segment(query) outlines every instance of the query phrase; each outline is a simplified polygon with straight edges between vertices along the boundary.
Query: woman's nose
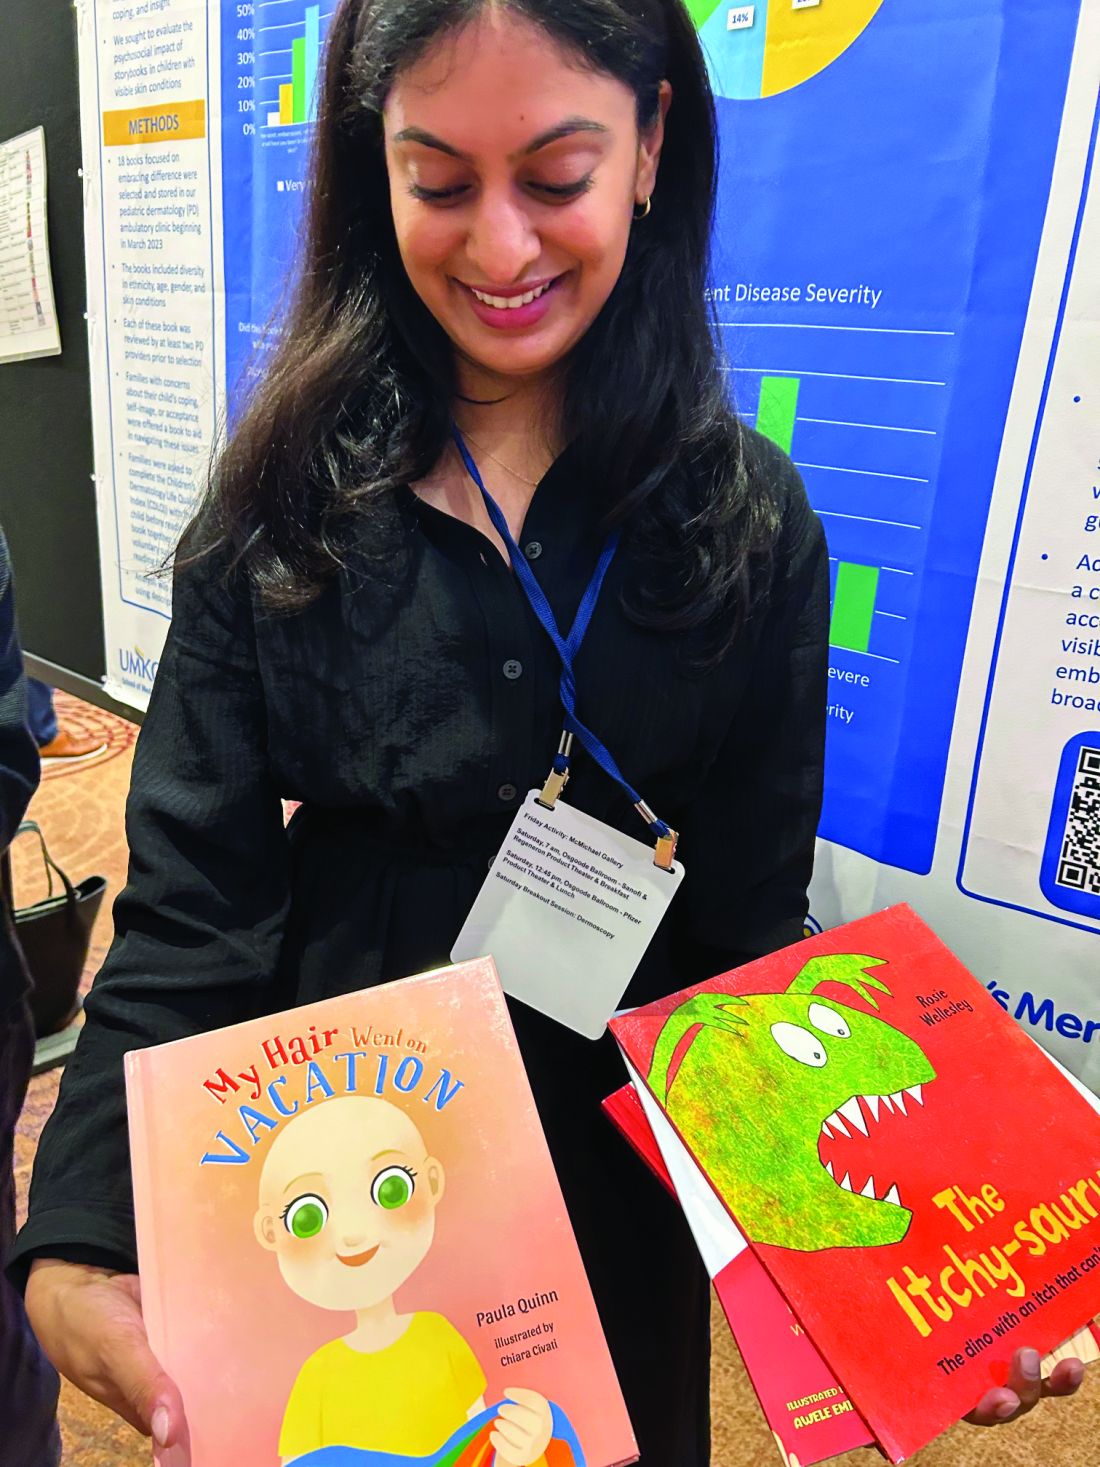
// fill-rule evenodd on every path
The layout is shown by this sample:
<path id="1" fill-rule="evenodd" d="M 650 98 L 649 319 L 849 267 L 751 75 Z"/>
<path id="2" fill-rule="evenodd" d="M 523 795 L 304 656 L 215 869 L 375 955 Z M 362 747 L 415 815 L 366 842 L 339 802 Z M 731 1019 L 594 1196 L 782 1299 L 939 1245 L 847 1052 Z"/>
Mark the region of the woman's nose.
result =
<path id="1" fill-rule="evenodd" d="M 529 267 L 539 259 L 542 248 L 540 237 L 524 204 L 510 197 L 486 195 L 478 201 L 466 243 L 466 253 L 484 285 L 508 285 L 521 281 Z"/>

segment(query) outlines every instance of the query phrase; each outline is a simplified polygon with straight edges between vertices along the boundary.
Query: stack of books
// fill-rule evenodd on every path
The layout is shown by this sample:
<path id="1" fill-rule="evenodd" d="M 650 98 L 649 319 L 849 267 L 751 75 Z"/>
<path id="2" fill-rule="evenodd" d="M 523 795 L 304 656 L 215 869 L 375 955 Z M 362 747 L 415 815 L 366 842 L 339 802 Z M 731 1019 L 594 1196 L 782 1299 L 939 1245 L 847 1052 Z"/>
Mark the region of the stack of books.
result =
<path id="1" fill-rule="evenodd" d="M 989 1387 L 1005 1383 L 1013 1350 L 1024 1345 L 1060 1357 L 1098 1358 L 1095 1317 L 1100 1311 L 1100 1117 L 1096 1100 L 1034 1043 L 909 908 L 901 905 L 826 933 L 611 1021 L 632 1081 L 604 1104 L 613 1121 L 682 1204 L 783 1459 L 805 1466 L 871 1443 L 900 1463 L 972 1408 Z"/>

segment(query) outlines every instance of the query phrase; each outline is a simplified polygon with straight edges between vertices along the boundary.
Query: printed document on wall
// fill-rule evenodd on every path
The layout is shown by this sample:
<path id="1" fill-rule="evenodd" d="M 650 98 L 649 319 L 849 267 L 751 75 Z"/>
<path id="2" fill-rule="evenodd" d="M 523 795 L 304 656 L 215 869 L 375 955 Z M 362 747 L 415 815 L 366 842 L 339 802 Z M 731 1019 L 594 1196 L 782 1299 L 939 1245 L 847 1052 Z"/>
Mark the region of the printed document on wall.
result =
<path id="1" fill-rule="evenodd" d="M 47 177 L 45 135 L 42 126 L 0 144 L 0 364 L 61 353 L 61 344 L 52 286 L 47 225 Z"/>

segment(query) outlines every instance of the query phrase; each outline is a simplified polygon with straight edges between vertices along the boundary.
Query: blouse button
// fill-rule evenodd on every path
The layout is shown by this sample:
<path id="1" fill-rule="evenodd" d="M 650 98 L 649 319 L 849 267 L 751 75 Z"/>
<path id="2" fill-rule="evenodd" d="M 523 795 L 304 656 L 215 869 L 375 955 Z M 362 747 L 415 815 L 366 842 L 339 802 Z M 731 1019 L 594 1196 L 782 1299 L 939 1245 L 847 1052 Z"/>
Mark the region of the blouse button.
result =
<path id="1" fill-rule="evenodd" d="M 522 675 L 523 669 L 522 663 L 515 659 L 510 659 L 503 664 L 503 673 L 506 678 L 510 680 L 516 680 Z"/>
<path id="2" fill-rule="evenodd" d="M 524 554 L 530 560 L 537 560 L 542 554 L 543 548 L 540 542 L 536 541 L 530 541 L 524 548 Z"/>
<path id="3" fill-rule="evenodd" d="M 497 792 L 499 799 L 503 802 L 509 802 L 515 799 L 518 792 L 516 786 L 511 783 L 504 783 L 499 788 Z"/>

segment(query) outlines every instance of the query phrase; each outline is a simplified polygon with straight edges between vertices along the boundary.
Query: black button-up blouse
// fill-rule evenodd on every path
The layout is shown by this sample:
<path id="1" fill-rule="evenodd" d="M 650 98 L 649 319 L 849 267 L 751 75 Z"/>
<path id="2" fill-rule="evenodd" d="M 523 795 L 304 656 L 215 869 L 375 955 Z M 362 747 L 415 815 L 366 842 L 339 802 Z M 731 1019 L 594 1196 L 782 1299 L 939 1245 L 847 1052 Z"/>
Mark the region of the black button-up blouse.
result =
<path id="1" fill-rule="evenodd" d="M 137 748 L 128 807 L 129 882 L 115 904 L 116 940 L 86 1003 L 86 1025 L 38 1151 L 29 1218 L 14 1256 L 48 1255 L 133 1268 L 135 1256 L 122 1067 L 123 1052 L 441 965 L 526 791 L 544 780 L 560 736 L 559 661 L 508 565 L 480 532 L 404 492 L 397 499 L 407 547 L 399 577 L 342 575 L 311 609 L 293 616 L 261 615 L 251 597 L 226 587 L 211 560 L 176 574 L 172 625 Z M 767 441 L 747 433 L 749 464 L 770 481 L 784 516 L 771 598 L 717 666 L 700 673 L 689 635 L 638 627 L 621 608 L 625 579 L 637 571 L 626 543 L 613 563 L 576 665 L 579 711 L 656 813 L 679 830 L 686 878 L 624 1001 L 642 1002 L 801 938 L 821 794 L 826 696 L 828 576 L 824 537 L 792 464 Z M 570 625 L 602 545 L 595 489 L 566 450 L 538 485 L 519 539 L 563 629 Z M 518 1035 L 552 1147 L 562 1064 L 569 1066 L 571 1103 L 593 1106 L 624 1079 L 609 1039 L 593 1045 L 514 1004 Z M 622 790 L 577 749 L 567 800 L 637 837 L 645 830 Z M 304 802 L 285 830 L 281 798 Z"/>

